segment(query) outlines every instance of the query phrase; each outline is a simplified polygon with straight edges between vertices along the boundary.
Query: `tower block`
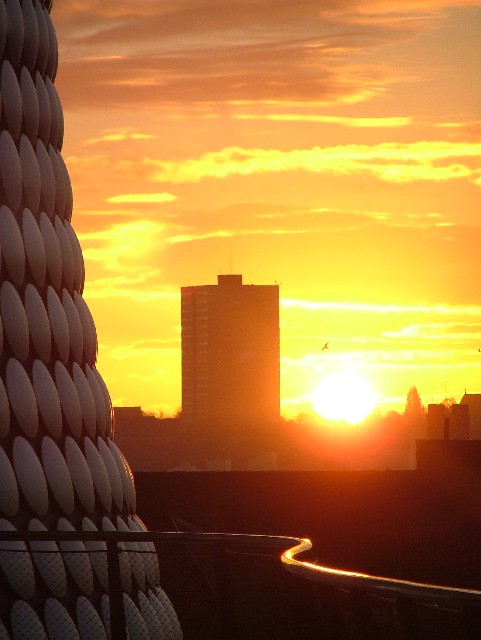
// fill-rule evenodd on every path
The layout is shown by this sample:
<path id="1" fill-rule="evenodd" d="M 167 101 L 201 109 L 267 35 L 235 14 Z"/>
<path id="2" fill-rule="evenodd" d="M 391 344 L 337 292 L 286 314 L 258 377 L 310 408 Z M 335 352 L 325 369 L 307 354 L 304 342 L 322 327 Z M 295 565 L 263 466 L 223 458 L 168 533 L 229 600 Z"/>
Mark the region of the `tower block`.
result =
<path id="1" fill-rule="evenodd" d="M 136 514 L 136 492 L 130 467 L 113 440 L 113 416 L 109 392 L 96 366 L 97 340 L 94 320 L 82 295 L 85 275 L 82 251 L 71 223 L 73 202 L 70 178 L 61 154 L 64 128 L 62 107 L 54 84 L 58 57 L 57 39 L 50 15 L 52 0 L 0 0 L 0 420 L 0 531 L 141 531 L 146 529 Z M 33 542 L 0 541 L 0 639 L 108 639 L 110 608 L 106 546 L 103 541 Z M 120 569 L 127 630 L 131 638 L 178 638 L 182 635 L 172 605 L 160 586 L 159 567 L 152 543 L 125 543 Z"/>

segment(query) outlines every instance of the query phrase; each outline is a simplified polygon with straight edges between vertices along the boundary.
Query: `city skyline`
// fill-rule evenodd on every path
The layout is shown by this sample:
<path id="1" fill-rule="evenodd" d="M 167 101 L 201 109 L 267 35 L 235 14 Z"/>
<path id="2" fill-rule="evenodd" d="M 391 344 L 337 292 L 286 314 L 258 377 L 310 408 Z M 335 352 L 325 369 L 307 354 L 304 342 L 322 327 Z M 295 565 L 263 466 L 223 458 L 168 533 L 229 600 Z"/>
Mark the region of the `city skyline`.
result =
<path id="1" fill-rule="evenodd" d="M 214 282 L 218 273 L 242 272 L 247 283 L 280 284 L 281 378 L 281 412 L 291 416 L 310 407 L 310 396 L 320 379 L 339 369 L 356 369 L 380 395 L 380 409 L 403 408 L 408 389 L 415 384 L 425 404 L 481 390 L 481 298 L 475 285 L 479 280 L 480 100 L 481 72 L 479 68 L 481 12 L 477 2 L 447 0 L 371 2 L 270 2 L 163 2 L 152 0 L 144 4 L 56 3 L 55 12 L 61 62 L 57 85 L 64 107 L 66 134 L 63 152 L 75 192 L 74 221 L 86 262 L 86 299 L 96 321 L 99 338 L 99 365 L 116 405 L 141 405 L 145 410 L 175 414 L 181 405 L 180 287 Z"/>

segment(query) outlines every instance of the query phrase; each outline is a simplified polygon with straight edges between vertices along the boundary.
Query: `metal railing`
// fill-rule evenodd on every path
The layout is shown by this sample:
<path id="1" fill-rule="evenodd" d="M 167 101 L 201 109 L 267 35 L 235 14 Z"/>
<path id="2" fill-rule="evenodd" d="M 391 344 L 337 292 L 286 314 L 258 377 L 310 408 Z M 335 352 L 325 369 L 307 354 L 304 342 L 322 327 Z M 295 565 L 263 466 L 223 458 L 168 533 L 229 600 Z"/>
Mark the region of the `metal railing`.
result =
<path id="1" fill-rule="evenodd" d="M 319 599 L 323 606 L 321 620 L 330 640 L 349 638 L 370 640 L 389 638 L 397 638 L 409 640 L 424 639 L 474 640 L 481 638 L 481 591 L 375 576 L 357 572 L 334 569 L 297 559 L 298 555 L 311 549 L 310 540 L 301 540 L 298 545 L 282 553 L 282 561 L 288 570 L 318 585 Z"/>
<path id="2" fill-rule="evenodd" d="M 82 573 L 86 554 L 98 569 L 99 559 L 108 568 L 103 583 L 101 573 L 94 573 L 95 595 L 90 598 L 99 614 L 92 613 L 92 631 L 84 637 L 95 640 L 98 617 L 112 640 L 125 640 L 136 619 L 133 603 L 140 609 L 138 590 L 153 597 L 152 585 L 148 577 L 150 562 L 160 577 L 160 584 L 170 599 L 186 640 L 216 639 L 225 640 L 297 640 L 324 638 L 331 640 L 406 640 L 428 639 L 471 640 L 481 638 L 481 591 L 418 583 L 323 567 L 309 561 L 302 561 L 299 556 L 311 550 L 310 541 L 288 537 L 215 533 L 155 532 L 31 532 L 9 531 L 0 533 L 0 584 L 3 612 L 20 598 L 9 583 L 9 575 L 31 556 L 38 588 L 32 595 L 19 596 L 22 601 L 30 602 L 41 623 L 48 627 L 56 611 L 55 606 L 49 610 L 50 622 L 37 590 L 47 591 L 41 577 L 51 557 L 51 572 L 60 566 L 58 560 L 59 552 L 67 569 L 69 584 L 77 571 Z M 150 628 L 136 632 L 136 638 L 155 640 L 157 627 L 151 623 Z M 58 600 L 75 621 L 75 607 L 71 598 L 59 596 Z M 166 619 L 166 628 L 157 637 L 176 637 L 172 620 Z M 131 582 L 126 587 L 126 558 L 130 558 Z M 109 615 L 101 608 L 101 598 L 109 596 Z M 78 543 L 85 544 L 87 551 L 78 550 Z M 145 575 L 135 569 L 140 566 L 145 567 Z M 52 542 L 59 548 L 52 552 Z M 9 570 L 8 557 L 13 563 Z"/>

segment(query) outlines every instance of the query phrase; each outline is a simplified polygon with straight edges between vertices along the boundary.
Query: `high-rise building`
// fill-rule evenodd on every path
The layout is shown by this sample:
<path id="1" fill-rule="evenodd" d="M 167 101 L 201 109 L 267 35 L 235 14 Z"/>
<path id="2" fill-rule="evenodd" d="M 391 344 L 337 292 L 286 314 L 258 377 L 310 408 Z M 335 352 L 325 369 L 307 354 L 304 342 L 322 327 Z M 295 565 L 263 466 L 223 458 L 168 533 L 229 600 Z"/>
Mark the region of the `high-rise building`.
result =
<path id="1" fill-rule="evenodd" d="M 242 275 L 218 275 L 218 285 L 190 286 L 181 288 L 182 358 L 182 414 L 184 423 L 196 425 L 246 426 L 271 422 L 280 417 L 279 285 L 245 285 L 242 281 Z"/>

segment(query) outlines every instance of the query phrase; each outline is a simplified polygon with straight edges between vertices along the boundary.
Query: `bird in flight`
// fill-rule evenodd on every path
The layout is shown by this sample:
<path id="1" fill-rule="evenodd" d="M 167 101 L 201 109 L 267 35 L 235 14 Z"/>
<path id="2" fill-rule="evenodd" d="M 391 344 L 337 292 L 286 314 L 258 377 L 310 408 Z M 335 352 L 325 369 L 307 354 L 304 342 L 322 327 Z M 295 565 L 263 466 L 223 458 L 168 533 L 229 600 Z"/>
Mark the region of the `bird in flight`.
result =
<path id="1" fill-rule="evenodd" d="M 321 351 L 323 351 L 329 348 L 328 346 L 328 342 L 326 342 L 322 348 Z"/>

